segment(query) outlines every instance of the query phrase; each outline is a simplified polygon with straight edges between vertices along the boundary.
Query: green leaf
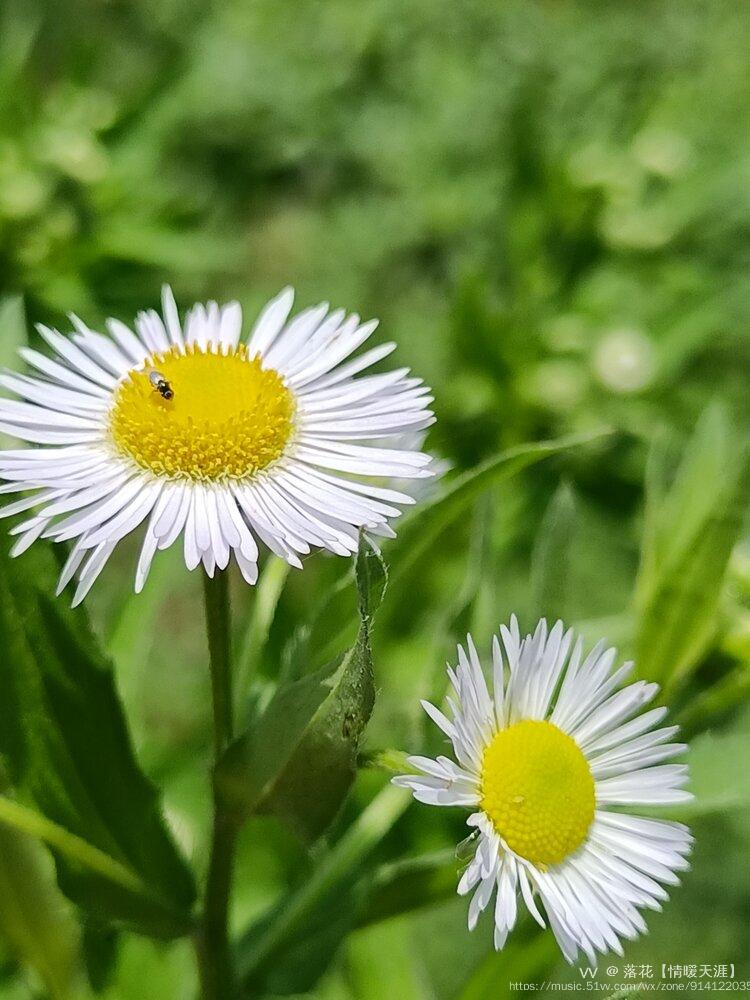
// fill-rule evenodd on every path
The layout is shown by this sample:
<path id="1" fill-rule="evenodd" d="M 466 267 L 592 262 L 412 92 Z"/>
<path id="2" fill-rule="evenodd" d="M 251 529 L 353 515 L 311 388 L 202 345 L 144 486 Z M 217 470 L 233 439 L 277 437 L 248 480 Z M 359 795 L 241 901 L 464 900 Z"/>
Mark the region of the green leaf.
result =
<path id="1" fill-rule="evenodd" d="M 253 597 L 246 629 L 239 646 L 234 673 L 234 688 L 238 695 L 235 714 L 238 722 L 242 720 L 245 707 L 244 703 L 250 680 L 256 676 L 267 643 L 270 630 L 279 600 L 290 569 L 289 563 L 279 557 L 271 556 L 265 565 L 258 581 Z"/>
<path id="2" fill-rule="evenodd" d="M 676 719 L 684 735 L 702 731 L 708 728 L 716 717 L 743 703 L 750 695 L 750 666 L 744 660 L 709 687 L 695 692 L 678 713 Z"/>
<path id="3" fill-rule="evenodd" d="M 0 301 L 0 367 L 12 366 L 17 360 L 18 349 L 27 344 L 27 327 L 24 303 L 22 296 L 12 296 Z"/>
<path id="4" fill-rule="evenodd" d="M 351 983 L 352 993 L 359 1000 L 382 1000 L 384 993 L 383 984 L 388 983 L 387 992 L 394 997 L 407 997 L 411 1000 L 434 1000 L 435 994 L 430 984 L 426 982 L 420 953 L 402 927 L 396 923 L 385 923 L 352 937 L 347 943 L 346 955 L 347 979 Z"/>
<path id="5" fill-rule="evenodd" d="M 482 960 L 458 995 L 458 1000 L 484 1000 L 488 997 L 501 995 L 500 991 L 512 982 L 528 985 L 530 993 L 534 984 L 538 984 L 553 971 L 560 961 L 559 948 L 551 932 L 543 933 L 534 925 L 531 939 L 526 938 L 522 928 L 517 929 L 501 952 L 490 951 Z"/>
<path id="6" fill-rule="evenodd" d="M 291 993 L 308 991 L 325 970 L 345 935 L 354 927 L 372 882 L 362 872 L 362 864 L 403 814 L 412 800 L 407 791 L 388 784 L 375 797 L 334 845 L 323 854 L 301 883 L 286 894 L 275 908 L 245 935 L 237 948 L 237 963 L 243 984 L 248 992 Z"/>
<path id="7" fill-rule="evenodd" d="M 566 598 L 570 575 L 569 570 L 570 554 L 576 518 L 576 499 L 570 483 L 562 482 L 556 491 L 546 510 L 532 553 L 531 566 L 532 597 L 536 614 L 532 617 L 546 617 L 552 621 L 558 619 L 567 620 L 567 605 Z"/>
<path id="8" fill-rule="evenodd" d="M 0 301 L 0 368 L 11 367 L 17 363 L 19 348 L 27 345 L 27 327 L 24 303 L 22 296 L 10 296 Z M 17 447 L 17 442 L 8 435 L 0 434 L 0 447 Z M 0 78 L 4 70 L 0 68 Z"/>
<path id="9" fill-rule="evenodd" d="M 358 915 L 357 926 L 362 927 L 430 905 L 455 895 L 460 865 L 455 848 L 398 860 L 381 865 L 373 874 L 366 900 Z"/>
<path id="10" fill-rule="evenodd" d="M 724 412 L 718 406 L 705 412 L 688 444 L 671 487 L 666 485 L 665 458 L 657 453 L 651 459 L 647 477 L 647 498 L 642 555 L 635 601 L 637 621 L 636 660 L 640 675 L 664 684 L 668 694 L 696 669 L 716 633 L 719 600 L 729 558 L 739 535 L 748 500 L 750 466 L 746 445 L 734 439 Z"/>
<path id="11" fill-rule="evenodd" d="M 83 925 L 83 938 L 82 943 L 85 966 L 92 989 L 97 993 L 101 993 L 111 982 L 117 965 L 118 949 L 121 936 L 120 932 L 108 924 L 88 918 L 84 918 Z"/>
<path id="12" fill-rule="evenodd" d="M 5 696 L 0 702 L 0 746 L 14 781 L 49 820 L 113 860 L 134 878 L 130 885 L 72 861 L 55 846 L 60 886 L 72 899 L 99 918 L 121 921 L 145 933 L 168 937 L 188 932 L 191 927 L 190 909 L 195 895 L 192 879 L 164 824 L 156 792 L 135 761 L 109 664 L 99 651 L 82 609 L 73 610 L 48 595 L 54 590 L 58 570 L 51 549 L 39 541 L 21 559 L 10 559 L 5 533 L 0 542 L 0 639 L 6 652 L 0 664 L 0 680 Z"/>
<path id="13" fill-rule="evenodd" d="M 0 823 L 0 932 L 20 962 L 33 968 L 43 983 L 49 996 L 55 1000 L 77 999 L 84 996 L 78 928 L 71 907 L 55 884 L 52 862 L 42 847 L 27 835 L 4 823 Z"/>
<path id="14" fill-rule="evenodd" d="M 422 555 L 431 549 L 444 530 L 461 517 L 481 494 L 538 462 L 570 450 L 606 440 L 612 433 L 607 428 L 587 433 L 514 447 L 503 452 L 454 479 L 436 497 L 421 504 L 397 526 L 398 536 L 386 544 L 385 552 L 390 566 L 392 583 L 398 582 L 417 562 Z M 322 604 L 316 616 L 309 648 L 320 650 L 316 655 L 316 662 L 325 662 L 339 650 L 353 631 L 352 611 L 348 597 L 347 581 L 343 580 L 340 585 Z M 330 635 L 331 622 L 341 622 L 342 626 Z"/>
<path id="15" fill-rule="evenodd" d="M 387 575 L 381 559 L 362 538 L 356 562 L 356 572 L 360 625 L 355 643 L 337 663 L 280 687 L 259 720 L 231 746 L 217 768 L 216 785 L 229 810 L 241 820 L 255 814 L 275 814 L 283 820 L 306 842 L 318 838 L 335 817 L 354 778 L 360 737 L 373 709 L 375 695 L 370 640 L 370 623 L 383 597 Z"/>
<path id="16" fill-rule="evenodd" d="M 608 430 L 598 430 L 583 434 L 518 446 L 505 451 L 463 474 L 451 482 L 445 491 L 432 500 L 418 506 L 415 512 L 402 523 L 397 537 L 388 546 L 387 553 L 394 581 L 404 575 L 417 561 L 424 552 L 429 551 L 440 534 L 463 514 L 474 500 L 488 489 L 545 459 L 573 449 L 603 441 L 612 433 Z"/>
<path id="17" fill-rule="evenodd" d="M 722 813 L 736 809 L 747 809 L 750 805 L 750 770 L 744 764 L 750 756 L 750 731 L 746 723 L 745 727 L 718 733 L 708 732 L 702 734 L 692 741 L 686 760 L 690 770 L 690 783 L 688 787 L 695 797 L 694 801 L 680 806 L 675 818 L 684 819 L 717 812 Z"/>
<path id="18" fill-rule="evenodd" d="M 0 796 L 0 823 L 34 837 L 45 843 L 78 867 L 85 868 L 128 890 L 147 893 L 147 889 L 132 870 L 81 838 L 32 809 L 4 796 Z"/>

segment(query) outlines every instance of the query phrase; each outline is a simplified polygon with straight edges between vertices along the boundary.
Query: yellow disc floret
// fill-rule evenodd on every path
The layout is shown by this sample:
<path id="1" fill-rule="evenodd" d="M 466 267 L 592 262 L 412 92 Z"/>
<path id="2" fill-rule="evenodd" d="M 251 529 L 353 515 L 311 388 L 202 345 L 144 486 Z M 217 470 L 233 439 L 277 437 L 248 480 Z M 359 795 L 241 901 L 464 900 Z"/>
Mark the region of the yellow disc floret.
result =
<path id="1" fill-rule="evenodd" d="M 144 368 L 132 372 L 116 389 L 110 417 L 110 434 L 117 449 L 154 473 L 167 478 L 212 481 L 249 478 L 282 456 L 293 432 L 294 399 L 278 372 L 262 369 L 259 357 L 249 358 L 244 345 L 224 354 L 192 347 L 184 353 L 176 348 L 148 360 Z M 167 397 L 158 388 L 160 375 L 168 386 Z"/>
<path id="2" fill-rule="evenodd" d="M 483 756 L 481 778 L 481 806 L 509 847 L 519 855 L 540 866 L 559 863 L 583 843 L 594 816 L 595 802 L 594 781 L 586 759 L 572 738 L 548 721 L 524 720 L 498 732 L 487 746 Z"/>

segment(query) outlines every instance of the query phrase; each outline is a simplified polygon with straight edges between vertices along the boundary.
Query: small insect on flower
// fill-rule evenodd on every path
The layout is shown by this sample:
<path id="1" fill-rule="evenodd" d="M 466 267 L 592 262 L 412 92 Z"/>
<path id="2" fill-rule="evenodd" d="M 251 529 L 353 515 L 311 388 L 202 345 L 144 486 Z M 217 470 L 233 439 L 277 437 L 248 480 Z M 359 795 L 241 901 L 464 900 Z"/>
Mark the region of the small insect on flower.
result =
<path id="1" fill-rule="evenodd" d="M 455 760 L 447 756 L 407 758 L 413 773 L 394 778 L 394 783 L 410 789 L 418 801 L 439 806 L 459 806 L 473 810 L 467 821 L 474 835 L 459 846 L 458 858 L 474 853 L 457 885 L 459 894 L 473 893 L 467 918 L 471 931 L 494 896 L 495 948 L 501 949 L 517 919 L 519 894 L 535 920 L 545 927 L 545 915 L 566 959 L 571 963 L 581 951 L 596 965 L 596 952 L 622 952 L 621 938 L 632 939 L 647 929 L 640 909 L 659 909 L 687 863 L 693 837 L 682 823 L 639 816 L 636 809 L 688 802 L 692 796 L 682 788 L 688 779 L 687 765 L 665 762 L 686 751 L 686 745 L 672 742 L 677 726 L 656 728 L 667 712 L 665 707 L 642 711 L 659 687 L 641 680 L 622 687 L 634 664 L 628 662 L 614 671 L 615 651 L 599 643 L 584 657 L 582 642 L 558 621 L 550 631 L 543 619 L 533 635 L 522 637 L 515 616 L 493 641 L 491 690 L 471 637 L 467 637 L 468 652 L 458 646 L 458 668 L 447 670 L 454 690 L 447 700 L 453 718 L 426 701 L 422 706 L 452 744 Z"/>
<path id="2" fill-rule="evenodd" d="M 148 373 L 148 378 L 150 383 L 157 392 L 166 400 L 170 400 L 174 397 L 174 393 L 170 384 L 163 374 L 151 368 Z"/>

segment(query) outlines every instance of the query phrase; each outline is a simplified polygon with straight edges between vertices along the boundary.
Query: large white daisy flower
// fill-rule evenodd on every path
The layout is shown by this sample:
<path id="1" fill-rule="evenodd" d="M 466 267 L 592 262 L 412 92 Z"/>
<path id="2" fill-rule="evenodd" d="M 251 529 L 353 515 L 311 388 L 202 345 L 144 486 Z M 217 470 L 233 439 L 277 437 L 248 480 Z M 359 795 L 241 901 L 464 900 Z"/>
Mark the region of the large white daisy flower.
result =
<path id="1" fill-rule="evenodd" d="M 430 475 L 430 456 L 394 445 L 388 440 L 431 424 L 429 389 L 404 369 L 355 377 L 388 355 L 396 346 L 389 342 L 351 358 L 378 325 L 324 304 L 304 310 L 288 322 L 294 292 L 287 288 L 264 308 L 246 342 L 242 342 L 242 314 L 238 303 L 195 305 L 181 323 L 171 290 L 163 289 L 163 318 L 154 311 L 140 312 L 132 330 L 118 320 L 108 320 L 108 337 L 72 317 L 75 330 L 69 337 L 40 325 L 39 331 L 54 352 L 54 358 L 28 348 L 20 353 L 38 375 L 0 373 L 0 383 L 21 399 L 0 399 L 0 430 L 39 447 L 0 452 L 0 492 L 33 492 L 0 511 L 4 516 L 35 508 L 35 513 L 11 530 L 19 536 L 12 551 L 17 556 L 41 536 L 74 543 L 60 580 L 60 590 L 77 574 L 74 604 L 83 599 L 120 539 L 148 520 L 134 584 L 141 590 L 156 552 L 183 538 L 186 567 L 225 568 L 232 554 L 249 584 L 257 580 L 258 540 L 296 567 L 313 546 L 344 555 L 355 551 L 360 527 L 379 535 L 393 534 L 387 522 L 413 499 L 405 493 L 374 484 L 373 479 L 414 479 Z"/>
<path id="2" fill-rule="evenodd" d="M 467 918 L 471 930 L 495 893 L 495 948 L 501 949 L 516 920 L 518 893 L 535 919 L 544 928 L 540 901 L 565 958 L 572 963 L 580 950 L 595 964 L 595 952 L 622 951 L 620 938 L 635 938 L 647 926 L 638 908 L 659 909 L 667 894 L 663 886 L 678 884 L 676 872 L 685 869 L 692 839 L 687 827 L 679 823 L 635 816 L 618 810 L 684 802 L 693 797 L 682 788 L 688 778 L 686 765 L 663 762 L 687 749 L 671 741 L 678 727 L 654 728 L 667 713 L 664 707 L 640 713 L 659 688 L 643 681 L 620 687 L 633 666 L 630 662 L 613 671 L 616 652 L 599 643 L 584 659 L 581 642 L 559 622 L 549 632 L 545 621 L 522 640 L 515 616 L 493 641 L 493 693 L 491 697 L 471 636 L 467 637 L 468 655 L 459 645 L 457 670 L 447 669 L 455 694 L 448 697 L 452 719 L 428 702 L 422 702 L 427 713 L 452 742 L 455 759 L 411 757 L 408 763 L 420 773 L 396 777 L 393 783 L 410 788 L 417 800 L 433 805 L 474 808 L 468 820 L 477 848 L 458 885 L 459 895 L 474 891 Z"/>

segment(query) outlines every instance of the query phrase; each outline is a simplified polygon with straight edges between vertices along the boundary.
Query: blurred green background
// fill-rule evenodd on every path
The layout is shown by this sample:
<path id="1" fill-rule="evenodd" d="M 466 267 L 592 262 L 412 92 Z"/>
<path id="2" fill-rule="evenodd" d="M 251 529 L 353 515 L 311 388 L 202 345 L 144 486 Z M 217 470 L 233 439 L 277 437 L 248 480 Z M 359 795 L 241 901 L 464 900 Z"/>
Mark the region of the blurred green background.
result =
<path id="1" fill-rule="evenodd" d="M 750 417 L 750 7 L 728 0 L 666 0 L 645 3 L 344 0 L 277 2 L 170 0 L 3 0 L 0 17 L 0 360 L 9 365 L 29 319 L 67 327 L 66 312 L 78 312 L 92 325 L 157 304 L 161 282 L 171 281 L 182 309 L 202 298 L 239 298 L 250 318 L 283 284 L 294 283 L 301 306 L 323 299 L 382 320 L 378 336 L 399 341 L 397 358 L 434 386 L 437 421 L 427 445 L 457 475 L 507 447 L 607 426 L 612 436 L 534 467 L 487 492 L 437 539 L 387 595 L 374 635 L 379 697 L 366 749 L 436 750 L 440 744 L 421 719 L 419 697 L 442 698 L 444 662 L 469 626 L 487 653 L 491 631 L 514 610 L 529 631 L 540 614 L 561 615 L 592 639 L 606 635 L 665 687 L 695 746 L 694 867 L 624 960 L 641 964 L 735 962 L 737 980 L 750 980 L 750 714 L 750 545 L 747 540 L 747 446 Z M 492 954 L 490 916 L 469 936 L 465 902 L 454 895 L 465 816 L 403 802 L 376 768 L 365 767 L 334 831 L 309 854 L 273 821 L 253 821 L 243 836 L 233 918 L 238 935 L 330 862 L 331 890 L 261 975 L 267 994 L 308 995 L 325 1000 L 471 1000 L 504 995 L 509 980 L 573 979 L 547 934 L 524 918 L 504 953 Z M 183 571 L 178 552 L 162 554 L 142 597 L 130 596 L 137 547 L 123 545 L 92 594 L 89 612 L 112 657 L 142 767 L 163 790 L 169 824 L 200 871 L 205 862 L 210 707 L 198 578 Z M 236 636 L 243 669 L 255 671 L 255 701 L 273 687 L 292 631 L 350 567 L 320 554 L 288 576 L 272 561 L 262 577 L 263 606 L 235 580 Z M 162 945 L 86 926 L 83 940 L 107 1000 L 189 1000 L 196 988 L 189 944 Z M 44 996 L 25 929 L 0 885 L 1 1000 Z M 353 819 L 370 803 L 361 850 L 345 868 L 337 853 Z M 82 933 L 59 897 L 60 949 L 78 950 Z M 321 648 L 338 627 L 322 618 L 314 630 Z"/>

